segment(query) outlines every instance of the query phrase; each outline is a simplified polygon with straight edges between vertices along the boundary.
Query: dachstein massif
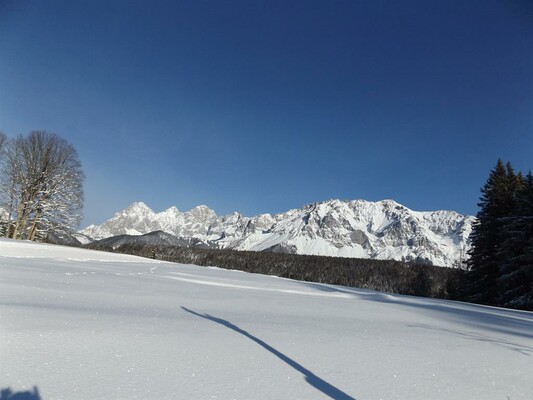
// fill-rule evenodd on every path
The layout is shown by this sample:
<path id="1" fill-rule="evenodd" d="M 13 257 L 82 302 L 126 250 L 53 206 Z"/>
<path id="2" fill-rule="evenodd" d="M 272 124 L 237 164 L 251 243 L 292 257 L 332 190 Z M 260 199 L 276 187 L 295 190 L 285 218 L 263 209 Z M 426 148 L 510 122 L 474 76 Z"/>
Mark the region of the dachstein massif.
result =
<path id="1" fill-rule="evenodd" d="M 469 245 L 468 238 L 470 234 L 474 217 L 462 215 L 452 211 L 417 212 L 411 210 L 391 200 L 372 202 L 361 200 L 347 201 L 332 200 L 307 205 L 301 209 L 296 209 L 275 215 L 263 214 L 252 217 L 246 217 L 236 213 L 220 216 L 206 206 L 199 206 L 186 212 L 180 212 L 175 206 L 157 214 L 142 202 L 134 203 L 101 225 L 92 225 L 79 232 L 94 240 L 100 240 L 114 246 L 126 243 L 170 244 L 257 251 L 273 251 L 299 254 L 413 261 L 448 267 L 459 266 L 466 256 Z"/>

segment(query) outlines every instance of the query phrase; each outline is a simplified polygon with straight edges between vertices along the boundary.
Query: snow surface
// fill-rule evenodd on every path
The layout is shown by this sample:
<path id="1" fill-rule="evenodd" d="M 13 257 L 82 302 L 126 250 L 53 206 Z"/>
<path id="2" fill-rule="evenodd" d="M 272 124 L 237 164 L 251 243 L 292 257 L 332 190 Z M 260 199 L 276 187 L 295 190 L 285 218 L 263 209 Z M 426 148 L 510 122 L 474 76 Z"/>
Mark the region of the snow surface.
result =
<path id="1" fill-rule="evenodd" d="M 428 399 L 533 399 L 533 313 L 324 285 L 219 269 L 161 262 L 117 254 L 2 239 L 0 245 L 0 389 L 30 390 L 36 385 L 43 399 Z"/>

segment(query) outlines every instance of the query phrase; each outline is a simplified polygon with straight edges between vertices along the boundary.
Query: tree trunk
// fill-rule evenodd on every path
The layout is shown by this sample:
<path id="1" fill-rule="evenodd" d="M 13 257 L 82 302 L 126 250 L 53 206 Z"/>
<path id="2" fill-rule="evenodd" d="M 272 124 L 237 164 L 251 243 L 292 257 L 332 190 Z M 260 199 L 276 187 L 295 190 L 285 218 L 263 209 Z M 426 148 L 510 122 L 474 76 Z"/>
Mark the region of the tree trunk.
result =
<path id="1" fill-rule="evenodd" d="M 26 212 L 26 207 L 24 202 L 21 202 L 19 209 L 17 213 L 17 217 L 15 221 L 14 229 L 11 238 L 16 239 L 20 238 L 19 237 L 22 223 L 22 221 Z"/>
<path id="2" fill-rule="evenodd" d="M 28 239 L 31 241 L 34 241 L 36 236 L 37 228 L 37 224 L 39 221 L 42 215 L 42 211 L 43 210 L 39 209 L 36 214 L 33 220 L 32 226 L 30 230 Z"/>

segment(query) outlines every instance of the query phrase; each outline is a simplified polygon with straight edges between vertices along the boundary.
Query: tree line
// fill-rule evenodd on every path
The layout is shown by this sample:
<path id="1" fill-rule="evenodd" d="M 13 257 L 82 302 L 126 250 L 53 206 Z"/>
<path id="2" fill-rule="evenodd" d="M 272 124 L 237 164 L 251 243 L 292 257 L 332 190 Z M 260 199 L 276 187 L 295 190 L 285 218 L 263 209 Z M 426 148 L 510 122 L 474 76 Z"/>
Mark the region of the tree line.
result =
<path id="1" fill-rule="evenodd" d="M 477 217 L 470 239 L 472 245 L 466 265 L 466 273 L 461 283 L 461 299 L 466 301 L 496 306 L 533 310 L 533 178 L 530 170 L 527 176 L 520 172 L 516 173 L 509 161 L 506 165 L 499 159 L 496 166 L 490 173 L 488 180 L 482 188 Z"/>
<path id="2" fill-rule="evenodd" d="M 451 298 L 455 295 L 453 283 L 457 281 L 464 272 L 460 269 L 440 267 L 423 264 L 409 263 L 392 260 L 379 260 L 303 255 L 268 252 L 240 251 L 224 249 L 206 249 L 190 247 L 180 247 L 167 245 L 125 244 L 115 248 L 98 242 L 84 246 L 88 248 L 134 255 L 185 264 L 191 264 L 239 270 L 252 273 L 271 275 L 303 281 L 370 289 L 391 293 L 442 298 Z"/>
<path id="3" fill-rule="evenodd" d="M 78 225 L 82 217 L 83 197 L 83 185 L 84 176 L 78 155 L 74 147 L 64 139 L 55 134 L 42 131 L 33 131 L 26 135 L 21 135 L 9 140 L 5 134 L 0 133 L 0 199 L 4 214 L 0 228 L 1 235 L 8 238 L 34 240 L 44 240 L 50 233 L 57 234 L 73 231 Z"/>

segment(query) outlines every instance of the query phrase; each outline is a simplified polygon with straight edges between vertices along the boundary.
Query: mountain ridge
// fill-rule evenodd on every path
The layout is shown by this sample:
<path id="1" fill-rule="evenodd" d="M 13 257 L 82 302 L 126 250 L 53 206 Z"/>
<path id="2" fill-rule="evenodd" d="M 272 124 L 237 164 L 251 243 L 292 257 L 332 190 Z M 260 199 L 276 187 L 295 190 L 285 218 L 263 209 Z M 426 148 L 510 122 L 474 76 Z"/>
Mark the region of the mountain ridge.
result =
<path id="1" fill-rule="evenodd" d="M 189 242 L 210 243 L 213 247 L 241 250 L 264 251 L 275 251 L 302 254 L 414 261 L 443 266 L 458 266 L 465 260 L 469 245 L 468 238 L 470 234 L 474 217 L 462 215 L 454 211 L 414 211 L 390 199 L 373 202 L 362 200 L 330 200 L 308 204 L 299 209 L 293 209 L 277 214 L 261 214 L 251 217 L 246 217 L 237 212 L 220 216 L 203 204 L 185 212 L 180 212 L 175 206 L 157 213 L 142 202 L 135 202 L 100 225 L 91 225 L 79 232 L 96 240 L 122 235 L 143 235 L 151 232 L 162 231 Z"/>

